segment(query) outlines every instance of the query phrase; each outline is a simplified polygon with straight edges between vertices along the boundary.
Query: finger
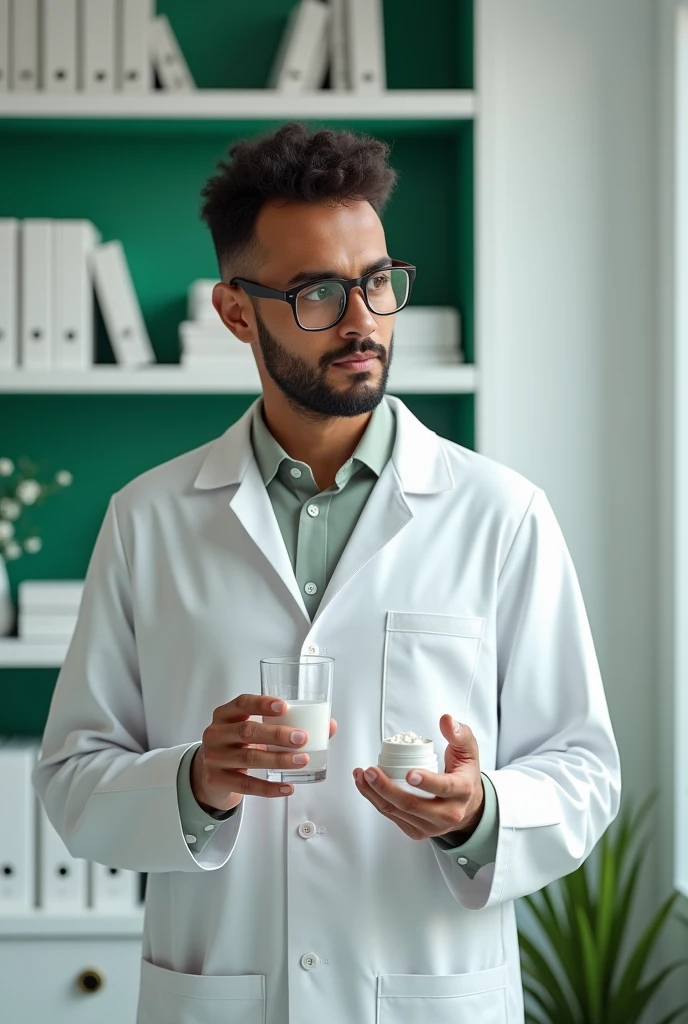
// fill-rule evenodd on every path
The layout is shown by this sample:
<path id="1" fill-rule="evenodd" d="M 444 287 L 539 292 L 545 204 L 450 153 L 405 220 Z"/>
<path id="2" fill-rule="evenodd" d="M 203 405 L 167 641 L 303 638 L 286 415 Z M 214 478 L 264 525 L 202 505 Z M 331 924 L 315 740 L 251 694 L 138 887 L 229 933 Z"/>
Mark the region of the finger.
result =
<path id="1" fill-rule="evenodd" d="M 355 772 L 354 777 L 360 792 L 385 816 L 395 817 L 411 825 L 425 835 L 429 832 L 441 830 L 447 827 L 446 819 L 438 814 L 436 809 L 438 805 L 443 805 L 443 801 L 433 801 L 423 798 L 414 797 L 395 786 L 378 768 L 378 780 L 372 784 L 368 782 L 363 773 Z"/>
<path id="2" fill-rule="evenodd" d="M 330 738 L 336 733 L 337 729 L 337 722 L 332 717 L 330 720 Z"/>
<path id="3" fill-rule="evenodd" d="M 227 703 L 215 709 L 213 719 L 220 722 L 238 722 L 243 721 L 253 716 L 276 716 L 282 714 L 287 710 L 285 702 L 280 698 L 267 695 L 260 695 L 249 693 L 243 693 Z"/>
<path id="4" fill-rule="evenodd" d="M 443 735 L 448 741 L 449 748 L 445 753 L 445 767 L 452 768 L 468 761 L 474 761 L 479 759 L 478 744 L 470 727 L 464 723 L 460 723 L 453 719 L 451 715 L 447 714 L 440 718 L 440 728 Z"/>
<path id="5" fill-rule="evenodd" d="M 224 787 L 229 791 L 243 795 L 252 795 L 269 798 L 285 797 L 292 794 L 294 787 L 286 783 L 273 783 L 246 775 L 242 769 L 233 770 L 217 768 L 207 772 L 207 778 L 209 783 L 219 788 Z"/>
<path id="6" fill-rule="evenodd" d="M 471 779 L 467 777 L 467 773 L 456 770 L 452 773 L 442 773 L 426 771 L 419 769 L 415 769 L 407 773 L 406 781 L 416 789 L 424 791 L 444 800 L 452 800 L 466 803 L 470 800 L 473 790 Z M 420 776 L 420 782 L 415 781 Z"/>

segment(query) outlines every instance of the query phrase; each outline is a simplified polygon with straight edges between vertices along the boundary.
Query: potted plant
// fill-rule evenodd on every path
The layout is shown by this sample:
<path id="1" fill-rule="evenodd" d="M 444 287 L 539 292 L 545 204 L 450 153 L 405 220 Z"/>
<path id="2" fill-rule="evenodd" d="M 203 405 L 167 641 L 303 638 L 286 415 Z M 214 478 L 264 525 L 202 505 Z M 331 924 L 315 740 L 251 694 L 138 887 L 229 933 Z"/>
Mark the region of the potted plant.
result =
<path id="1" fill-rule="evenodd" d="M 541 945 L 519 930 L 524 990 L 534 1005 L 527 1017 L 529 1024 L 636 1024 L 670 974 L 687 961 L 677 961 L 646 978 L 648 960 L 667 922 L 678 894 L 674 893 L 663 904 L 634 945 L 628 927 L 648 835 L 645 821 L 651 795 L 634 815 L 630 810 L 623 811 L 613 837 L 606 832 L 597 848 L 598 882 L 593 890 L 587 862 L 561 880 L 524 900 L 540 934 L 546 941 Z M 686 1012 L 687 1003 L 662 1018 L 657 1024 L 669 1024 Z"/>

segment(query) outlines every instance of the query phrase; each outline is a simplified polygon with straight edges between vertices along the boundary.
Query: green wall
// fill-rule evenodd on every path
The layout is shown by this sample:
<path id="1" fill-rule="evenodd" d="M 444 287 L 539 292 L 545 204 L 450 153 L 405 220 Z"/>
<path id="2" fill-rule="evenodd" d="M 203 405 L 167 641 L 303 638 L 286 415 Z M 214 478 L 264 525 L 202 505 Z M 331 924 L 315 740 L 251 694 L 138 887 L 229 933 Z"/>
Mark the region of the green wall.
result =
<path id="1" fill-rule="evenodd" d="M 186 292 L 192 279 L 218 276 L 210 235 L 199 217 L 201 187 L 235 138 L 270 130 L 280 122 L 228 120 L 224 121 L 174 122 L 126 121 L 0 120 L 0 216 L 92 219 L 106 240 L 121 239 L 159 363 L 174 363 L 179 355 L 177 324 L 186 317 Z M 35 511 L 33 519 L 44 540 L 43 551 L 8 565 L 14 596 L 20 579 L 82 577 L 110 495 L 136 474 L 220 434 L 248 407 L 254 395 L 9 395 L 0 393 L 0 456 L 31 458 L 47 477 L 63 467 L 74 473 L 74 484 Z M 367 131 L 387 140 L 400 181 L 383 218 L 390 255 L 418 265 L 414 303 L 457 305 L 461 311 L 464 348 L 471 363 L 474 349 L 473 202 L 473 127 L 471 121 L 347 122 L 332 120 L 327 124 Z M 258 88 L 264 85 L 292 0 L 265 0 L 253 5 L 226 4 L 213 0 L 158 0 L 157 9 L 168 14 L 199 88 Z M 437 0 L 421 20 L 416 0 L 385 2 L 388 88 L 472 88 L 472 4 L 466 0 Z M 57 670 L 2 669 L 5 686 L 0 714 L 0 733 L 41 733 Z M 404 402 L 432 429 L 467 446 L 474 447 L 474 400 L 472 395 L 402 395 Z M 100 317 L 97 346 L 99 362 L 114 362 Z"/>

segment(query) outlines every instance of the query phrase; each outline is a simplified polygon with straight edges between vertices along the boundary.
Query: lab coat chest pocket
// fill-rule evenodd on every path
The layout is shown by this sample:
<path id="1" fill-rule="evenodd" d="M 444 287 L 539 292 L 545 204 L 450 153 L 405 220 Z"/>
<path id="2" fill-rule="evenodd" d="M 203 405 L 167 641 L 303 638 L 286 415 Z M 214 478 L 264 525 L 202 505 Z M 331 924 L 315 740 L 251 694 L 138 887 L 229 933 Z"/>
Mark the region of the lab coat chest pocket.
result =
<path id="1" fill-rule="evenodd" d="M 445 744 L 439 729 L 439 718 L 448 712 L 461 722 L 466 711 L 483 635 L 485 621 L 484 617 L 390 611 L 387 615 L 383 664 L 382 726 L 383 738 L 401 731 L 411 730 L 443 743 L 436 751 L 443 749 Z"/>
<path id="2" fill-rule="evenodd" d="M 506 997 L 506 965 L 487 970 L 457 975 L 379 975 L 377 981 L 377 1009 L 376 1024 L 478 1024 L 507 1024 Z"/>
<path id="3" fill-rule="evenodd" d="M 265 1024 L 265 976 L 260 974 L 215 976 L 180 973 L 164 968 L 142 958 L 142 964 L 137 1024 L 210 1024 Z"/>

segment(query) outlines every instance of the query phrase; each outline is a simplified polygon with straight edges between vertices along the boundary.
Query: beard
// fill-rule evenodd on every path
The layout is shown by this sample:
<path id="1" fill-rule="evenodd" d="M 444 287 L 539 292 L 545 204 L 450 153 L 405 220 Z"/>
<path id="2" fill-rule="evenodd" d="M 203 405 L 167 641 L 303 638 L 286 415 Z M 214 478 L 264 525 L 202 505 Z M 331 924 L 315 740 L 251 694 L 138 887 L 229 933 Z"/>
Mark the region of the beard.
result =
<path id="1" fill-rule="evenodd" d="M 302 358 L 289 353 L 270 332 L 256 309 L 259 345 L 266 370 L 271 378 L 292 406 L 300 413 L 315 414 L 315 418 L 328 417 L 354 417 L 371 411 L 378 406 L 385 394 L 393 352 L 393 335 L 387 353 L 383 347 L 366 339 L 355 347 L 350 346 L 344 351 L 332 353 L 322 357 L 319 366 L 315 367 Z M 326 375 L 328 367 L 335 361 L 356 354 L 371 352 L 379 357 L 381 365 L 380 382 L 374 387 L 365 381 L 369 370 L 359 374 L 351 373 L 352 383 L 344 390 L 336 389 L 328 383 Z"/>

